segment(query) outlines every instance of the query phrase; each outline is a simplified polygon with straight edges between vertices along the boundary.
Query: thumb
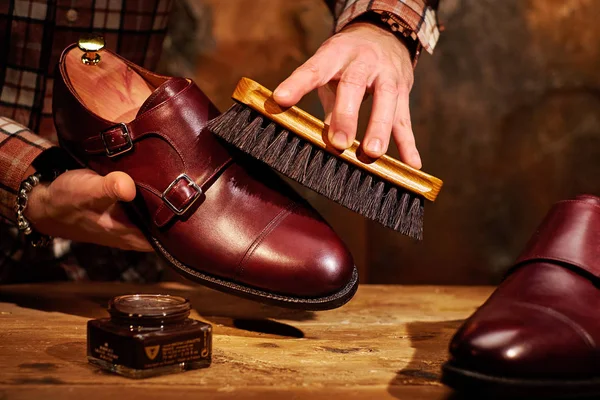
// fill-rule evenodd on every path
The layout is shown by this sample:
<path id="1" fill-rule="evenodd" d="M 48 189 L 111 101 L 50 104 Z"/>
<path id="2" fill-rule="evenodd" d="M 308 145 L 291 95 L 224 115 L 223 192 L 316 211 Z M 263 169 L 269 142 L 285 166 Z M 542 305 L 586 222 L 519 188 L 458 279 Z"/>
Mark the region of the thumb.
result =
<path id="1" fill-rule="evenodd" d="M 115 202 L 118 201 L 123 201 L 128 202 L 134 200 L 136 193 L 136 187 L 132 178 L 126 173 L 116 171 L 118 172 L 111 172 L 103 178 L 103 191 L 105 196 Z"/>

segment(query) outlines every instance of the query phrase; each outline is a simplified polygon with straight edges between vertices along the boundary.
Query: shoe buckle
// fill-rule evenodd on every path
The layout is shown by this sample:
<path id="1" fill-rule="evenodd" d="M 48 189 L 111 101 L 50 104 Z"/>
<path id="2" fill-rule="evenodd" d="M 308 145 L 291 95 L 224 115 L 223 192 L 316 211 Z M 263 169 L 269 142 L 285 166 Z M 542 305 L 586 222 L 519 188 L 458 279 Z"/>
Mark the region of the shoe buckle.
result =
<path id="1" fill-rule="evenodd" d="M 133 149 L 133 142 L 129 131 L 127 125 L 123 123 L 120 123 L 104 130 L 99 134 L 103 143 L 106 153 L 107 157 L 112 158 L 127 152 Z M 107 142 L 106 134 L 110 131 L 114 130 L 117 128 L 121 131 L 123 139 L 125 140 L 125 143 L 117 147 L 116 149 Z"/>
<path id="2" fill-rule="evenodd" d="M 162 194 L 161 197 L 165 204 L 177 215 L 181 215 L 185 214 L 196 201 L 203 193 L 202 189 L 186 174 L 182 173 L 172 182 Z M 188 186 L 194 189 L 196 193 L 189 199 L 183 204 L 179 207 L 172 203 L 168 198 L 169 193 L 177 183 L 182 180 L 186 180 Z"/>

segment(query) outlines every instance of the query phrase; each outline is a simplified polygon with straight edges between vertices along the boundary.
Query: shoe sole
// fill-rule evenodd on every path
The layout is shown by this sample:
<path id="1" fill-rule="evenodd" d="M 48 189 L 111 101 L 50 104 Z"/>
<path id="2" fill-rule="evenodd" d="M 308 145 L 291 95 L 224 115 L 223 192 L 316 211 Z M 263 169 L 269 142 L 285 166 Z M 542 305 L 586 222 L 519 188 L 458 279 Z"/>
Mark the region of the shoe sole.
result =
<path id="1" fill-rule="evenodd" d="M 555 379 L 549 380 L 523 379 L 490 375 L 458 367 L 449 362 L 442 366 L 442 383 L 464 394 L 473 395 L 473 398 L 489 399 L 574 399 L 591 398 L 598 399 L 600 395 L 600 379 L 572 380 L 565 380 Z"/>
<path id="2" fill-rule="evenodd" d="M 310 297 L 290 296 L 267 291 L 238 283 L 222 278 L 198 271 L 182 263 L 173 256 L 161 245 L 160 241 L 152 236 L 129 203 L 122 203 L 129 218 L 142 232 L 156 252 L 165 262 L 185 277 L 191 280 L 220 291 L 259 302 L 287 308 L 299 309 L 311 311 L 317 311 L 334 309 L 342 306 L 352 299 L 358 288 L 358 271 L 355 265 L 350 281 L 337 292 L 319 297 Z M 88 167 L 83 163 L 68 150 L 59 139 L 59 144 L 83 169 Z"/>

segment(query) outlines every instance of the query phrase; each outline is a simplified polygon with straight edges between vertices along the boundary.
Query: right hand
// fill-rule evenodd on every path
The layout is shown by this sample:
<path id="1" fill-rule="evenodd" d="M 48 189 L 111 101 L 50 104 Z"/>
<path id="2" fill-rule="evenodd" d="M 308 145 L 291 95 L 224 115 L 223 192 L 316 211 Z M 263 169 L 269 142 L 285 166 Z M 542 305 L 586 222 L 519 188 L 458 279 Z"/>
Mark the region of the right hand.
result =
<path id="1" fill-rule="evenodd" d="M 369 22 L 356 22 L 348 25 L 341 31 L 323 43 L 319 50 L 276 89 L 273 95 L 276 102 L 284 107 L 293 106 L 307 93 L 317 88 L 325 113 L 325 123 L 329 124 L 328 139 L 333 146 L 342 151 L 351 146 L 356 136 L 359 112 L 365 93 L 373 93 L 373 104 L 369 123 L 362 143 L 365 154 L 373 158 L 379 158 L 387 152 L 391 135 L 399 148 L 400 160 L 415 168 L 420 169 L 422 164 L 412 131 L 409 107 L 409 95 L 413 82 L 413 67 L 410 53 L 404 42 L 393 33 Z"/>
<path id="2" fill-rule="evenodd" d="M 119 202 L 128 202 L 134 200 L 136 193 L 135 183 L 130 176 L 122 172 L 113 172 L 103 177 L 88 169 L 79 169 L 66 172 L 49 184 L 41 184 L 35 187 L 30 194 L 25 216 L 31 223 L 34 229 L 43 234 L 67 239 L 123 249 L 148 252 L 153 251 L 151 246 L 138 228 L 130 222 Z"/>

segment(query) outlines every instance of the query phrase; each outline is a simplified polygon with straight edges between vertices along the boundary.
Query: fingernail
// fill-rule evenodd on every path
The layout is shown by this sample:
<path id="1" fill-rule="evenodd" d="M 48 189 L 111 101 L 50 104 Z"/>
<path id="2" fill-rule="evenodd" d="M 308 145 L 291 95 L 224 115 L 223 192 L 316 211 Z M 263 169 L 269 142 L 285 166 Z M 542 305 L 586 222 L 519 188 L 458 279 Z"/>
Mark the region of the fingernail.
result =
<path id="1" fill-rule="evenodd" d="M 333 145 L 337 147 L 344 148 L 347 146 L 347 138 L 344 132 L 338 131 L 339 132 L 335 132 L 331 140 Z"/>
<path id="2" fill-rule="evenodd" d="M 277 88 L 274 92 L 274 95 L 278 97 L 287 97 L 290 95 L 290 91 L 286 89 L 281 89 Z"/>
<path id="3" fill-rule="evenodd" d="M 382 147 L 382 143 L 380 139 L 376 138 L 371 140 L 370 140 L 367 145 L 367 148 L 370 152 L 379 154 L 381 151 Z"/>

